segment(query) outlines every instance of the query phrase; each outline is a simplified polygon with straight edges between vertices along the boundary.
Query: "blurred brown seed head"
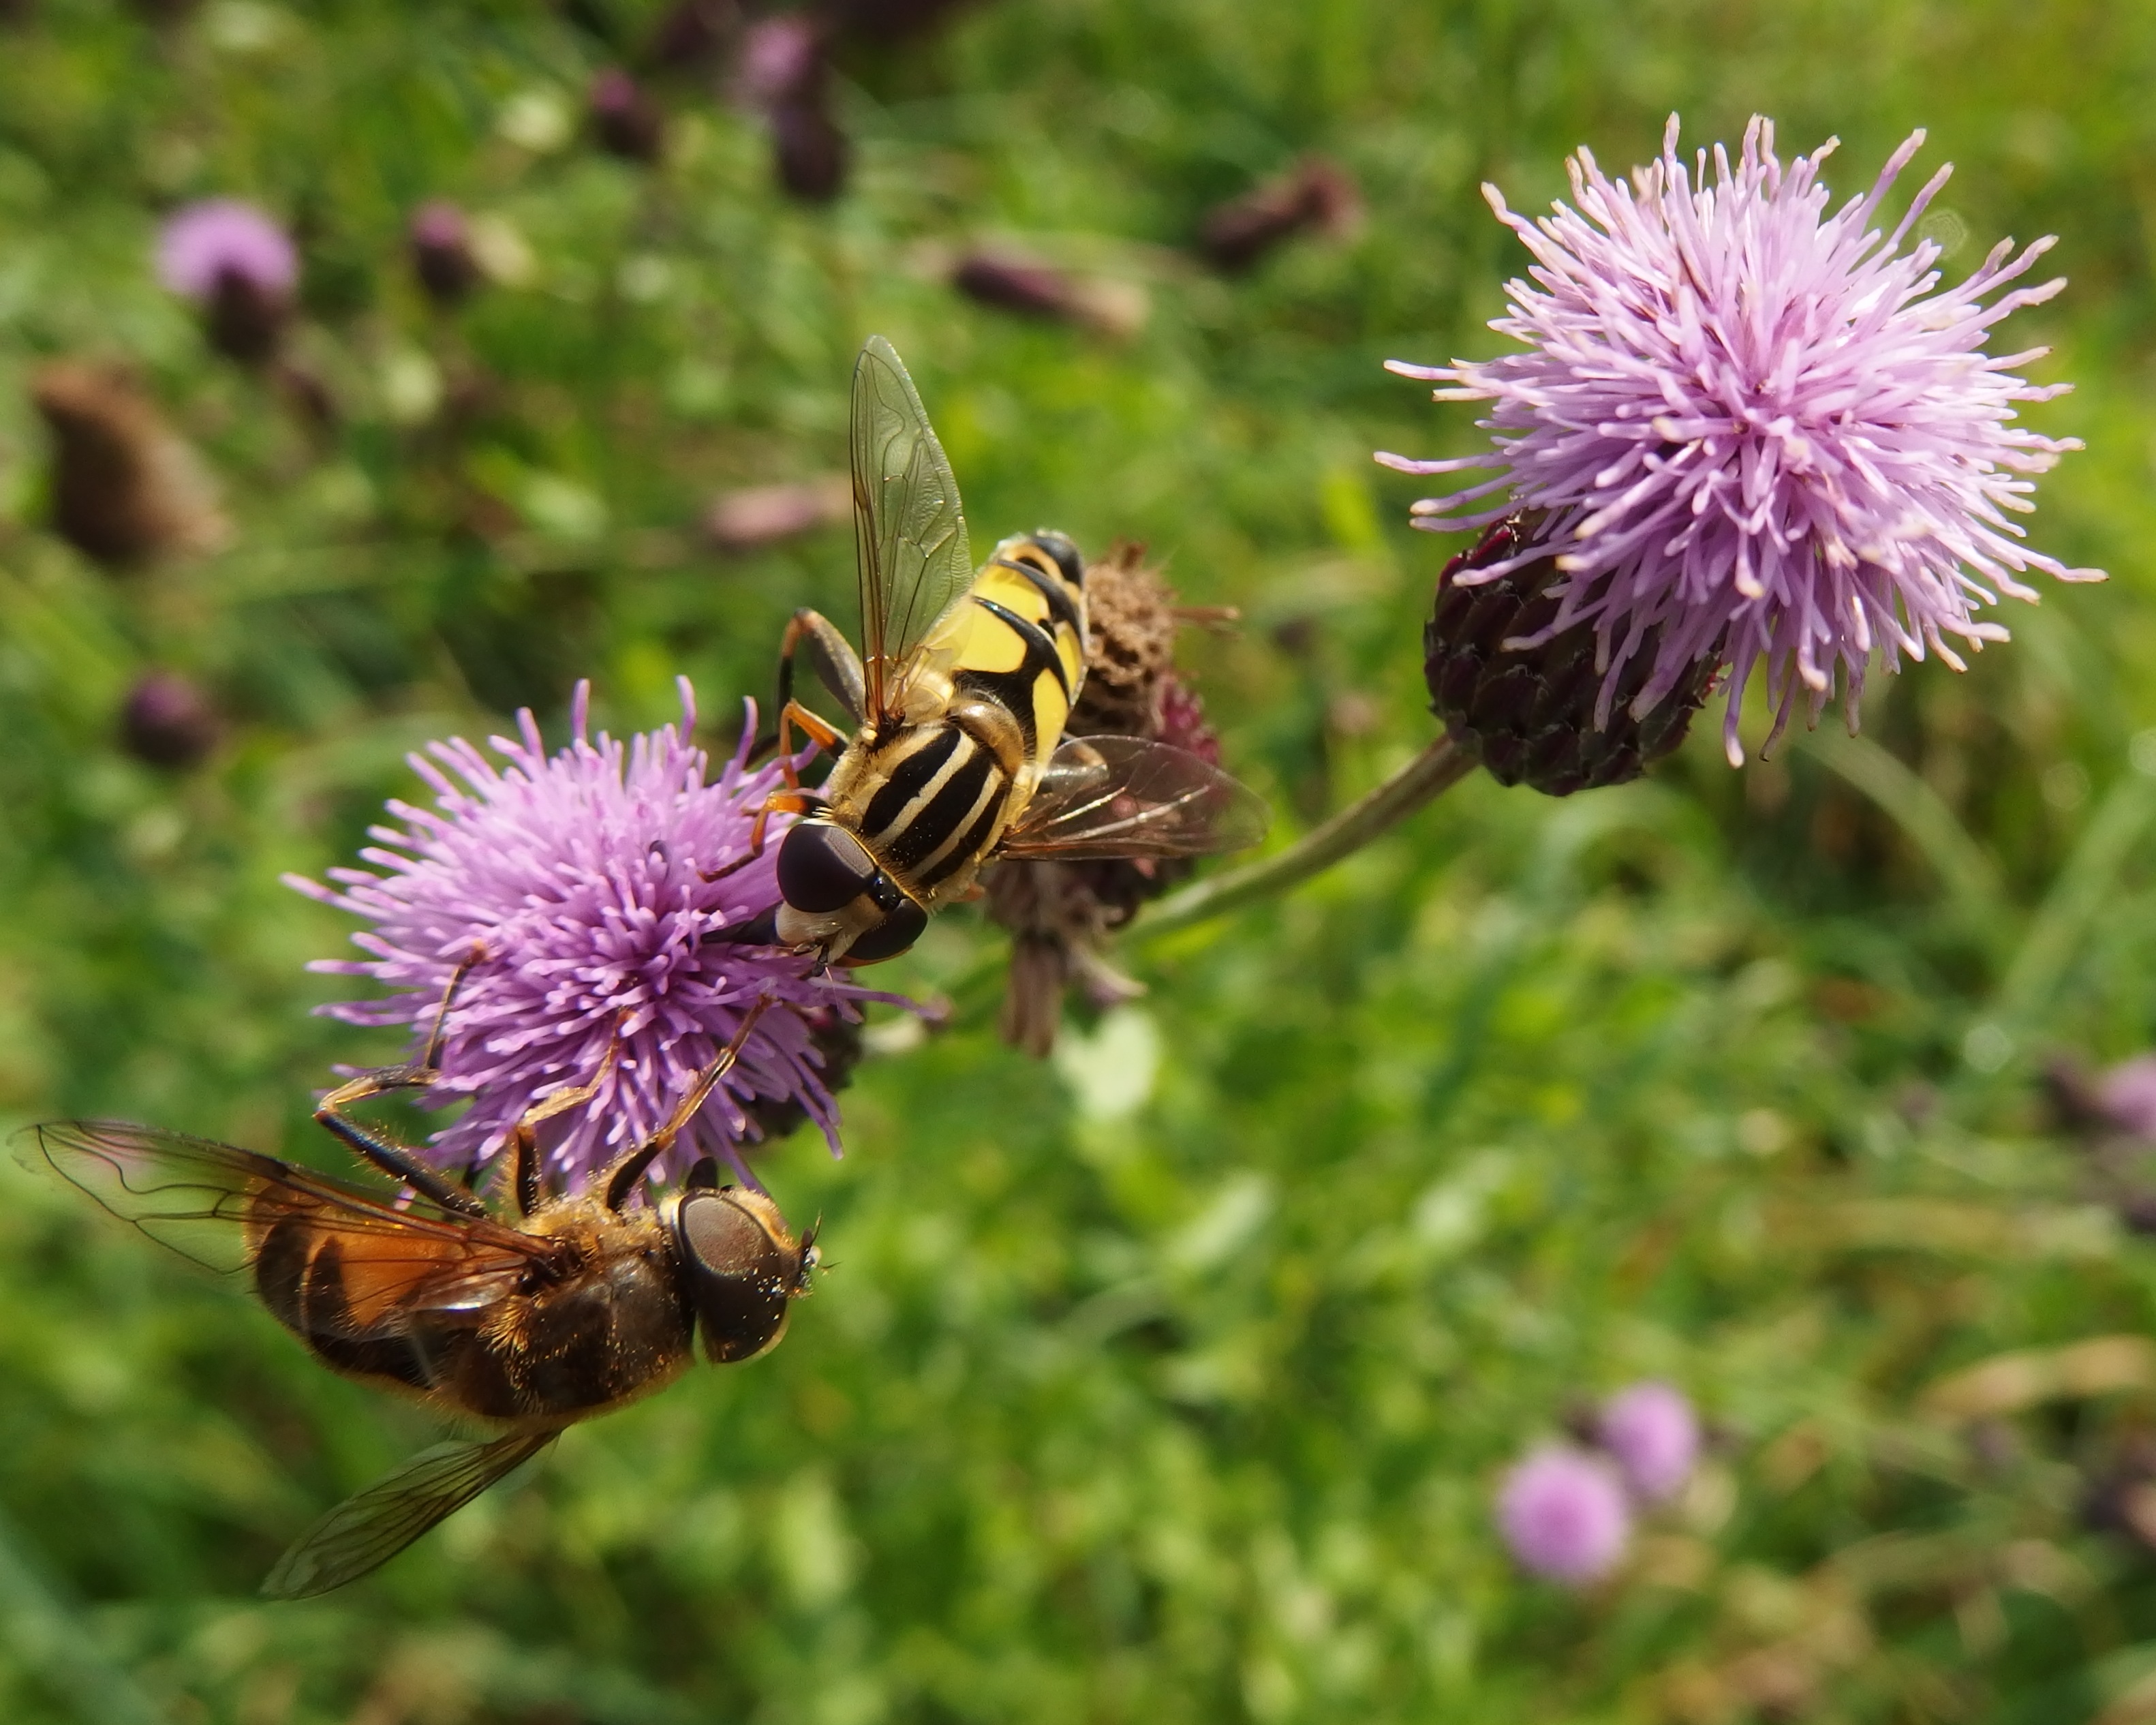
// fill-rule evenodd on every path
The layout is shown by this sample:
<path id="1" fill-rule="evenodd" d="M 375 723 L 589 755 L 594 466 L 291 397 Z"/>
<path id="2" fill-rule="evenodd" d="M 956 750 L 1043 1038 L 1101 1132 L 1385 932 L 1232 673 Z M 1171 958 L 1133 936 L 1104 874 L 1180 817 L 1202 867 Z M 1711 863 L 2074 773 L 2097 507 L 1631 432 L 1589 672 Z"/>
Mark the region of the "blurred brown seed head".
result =
<path id="1" fill-rule="evenodd" d="M 121 716 L 121 738 L 128 752 L 150 765 L 176 770 L 196 767 L 213 752 L 223 731 L 218 714 L 204 693 L 190 680 L 171 671 L 151 671 L 141 678 L 129 694 Z"/>
<path id="2" fill-rule="evenodd" d="M 213 549 L 228 536 L 207 475 L 192 452 L 124 372 L 84 363 L 62 361 L 43 367 L 33 382 L 32 398 L 52 437 L 54 461 L 50 485 L 53 528 L 86 556 L 115 570 L 136 567 L 168 557 Z"/>
<path id="3" fill-rule="evenodd" d="M 1229 272 L 1250 269 L 1284 241 L 1307 231 L 1337 238 L 1350 234 L 1363 218 L 1360 194 L 1351 176 L 1337 165 L 1315 157 L 1299 163 L 1293 170 L 1213 209 L 1204 218 L 1200 232 L 1200 248 L 1214 266 Z"/>
<path id="4" fill-rule="evenodd" d="M 470 223 L 464 211 L 450 202 L 437 199 L 424 204 L 412 215 L 408 231 L 408 243 L 413 270 L 424 290 L 438 305 L 450 306 L 461 302 L 482 282 L 484 273 L 472 249 Z"/>
<path id="5" fill-rule="evenodd" d="M 617 157 L 648 164 L 656 162 L 664 153 L 665 124 L 665 113 L 627 72 L 618 68 L 601 71 L 593 80 L 588 101 L 593 135 L 603 150 Z"/>
<path id="6" fill-rule="evenodd" d="M 847 519 L 851 509 L 851 485 L 846 475 L 836 474 L 807 481 L 746 488 L 722 494 L 712 501 L 703 519 L 707 538 L 720 550 L 737 552 L 783 541 Z"/>

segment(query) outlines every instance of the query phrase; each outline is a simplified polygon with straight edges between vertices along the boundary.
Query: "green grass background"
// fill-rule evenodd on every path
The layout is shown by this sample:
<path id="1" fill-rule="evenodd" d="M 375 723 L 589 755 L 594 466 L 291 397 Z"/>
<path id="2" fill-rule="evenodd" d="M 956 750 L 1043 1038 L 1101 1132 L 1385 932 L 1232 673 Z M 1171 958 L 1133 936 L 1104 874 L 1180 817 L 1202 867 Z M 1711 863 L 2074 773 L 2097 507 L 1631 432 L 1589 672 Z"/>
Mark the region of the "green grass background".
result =
<path id="1" fill-rule="evenodd" d="M 617 729 L 663 721 L 686 671 L 716 725 L 760 694 L 788 609 L 849 603 L 845 532 L 722 560 L 691 529 L 714 491 L 837 466 L 851 354 L 875 330 L 906 353 L 962 476 L 977 542 L 1039 524 L 1149 541 L 1191 603 L 1241 605 L 1244 632 L 1187 644 L 1231 760 L 1297 827 L 1364 788 L 1427 739 L 1418 629 L 1448 543 L 1404 530 L 1415 484 L 1373 467 L 1370 449 L 1460 450 L 1471 425 L 1379 364 L 1484 352 L 1520 253 L 1476 191 L 1541 208 L 1581 141 L 1614 168 L 1650 156 L 1672 108 L 1699 143 L 1772 114 L 1789 151 L 1840 135 L 1836 193 L 1858 191 L 1913 126 L 1958 168 L 1932 226 L 1966 270 L 1997 237 L 2057 232 L 2068 294 L 2008 326 L 2078 391 L 2030 422 L 2089 444 L 2042 486 L 2039 542 L 2112 579 L 2009 608 L 2014 644 L 1877 683 L 1861 746 L 1825 732 L 1733 774 L 1702 732 L 1646 783 L 1556 803 L 1476 780 L 1300 894 L 1136 954 L 1150 996 L 1042 1068 L 999 1046 L 979 989 L 946 1035 L 869 1061 L 846 1100 L 848 1157 L 799 1137 L 762 1163 L 789 1215 L 824 1214 L 833 1269 L 778 1353 L 588 1428 L 363 1586 L 305 1605 L 264 1604 L 255 1584 L 300 1526 L 434 1435 L 427 1420 L 321 1372 L 265 1315 L 0 1162 L 0 1718 L 353 1725 L 1404 1721 L 2002 1721 L 2156 1719 L 2156 1558 L 2082 1513 L 2156 1397 L 2129 1344 L 2112 1389 L 1957 1421 L 1925 1389 L 1971 1363 L 2150 1328 L 2156 1258 L 2092 1198 L 2079 1152 L 2049 1130 L 2032 1076 L 2057 1049 L 2120 1058 L 2156 1029 L 2156 521 L 2149 239 L 2156 204 L 2156 10 L 2067 0 L 1002 0 L 916 44 L 851 54 L 838 95 L 857 171 L 828 210 L 779 196 L 758 125 L 693 85 L 668 90 L 674 148 L 656 172 L 597 155 L 575 128 L 585 82 L 649 24 L 651 0 L 212 2 L 163 27 L 113 0 L 35 0 L 0 37 L 0 1114 L 114 1113 L 326 1160 L 305 1115 L 332 1062 L 386 1059 L 394 1042 L 310 1018 L 348 923 L 276 884 L 347 859 L 425 737 L 487 734 L 528 703 L 557 735 L 575 677 Z M 239 536 L 215 558 L 116 582 L 43 530 L 46 455 L 26 382 L 56 354 L 126 360 L 214 465 Z M 1715 1425 L 1711 1466 L 1612 1582 L 1577 1595 L 1517 1575 L 1488 1524 L 1493 1481 L 1593 1395 L 1645 1373 L 1684 1384 Z M 213 357 L 146 264 L 159 210 L 213 192 L 256 198 L 303 232 L 306 356 L 343 403 L 343 429 L 314 443 L 262 384 Z M 1368 226 L 1224 282 L 1187 249 L 1205 208 L 1312 150 L 1352 170 Z M 1143 290 L 1150 318 L 1125 341 L 973 306 L 942 285 L 956 247 L 1012 243 Z M 439 195 L 515 224 L 536 269 L 446 317 L 422 302 L 400 250 L 410 208 Z M 148 664 L 179 666 L 219 691 L 234 728 L 207 768 L 161 775 L 116 749 L 116 706 Z M 1000 940 L 963 911 L 886 977 L 926 993 L 977 978 Z M 520 147 L 501 122 L 552 105 L 569 122 L 558 148 Z M 457 424 L 409 410 L 429 377 L 475 391 Z"/>

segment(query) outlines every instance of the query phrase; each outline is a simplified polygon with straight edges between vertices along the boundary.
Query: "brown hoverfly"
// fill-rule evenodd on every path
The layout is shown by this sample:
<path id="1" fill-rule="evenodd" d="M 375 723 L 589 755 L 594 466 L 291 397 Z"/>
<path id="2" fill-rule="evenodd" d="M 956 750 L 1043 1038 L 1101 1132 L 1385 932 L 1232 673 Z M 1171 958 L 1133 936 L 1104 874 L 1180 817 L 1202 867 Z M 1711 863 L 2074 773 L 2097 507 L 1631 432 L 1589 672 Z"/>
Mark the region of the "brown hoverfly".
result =
<path id="1" fill-rule="evenodd" d="M 262 1587 L 275 1599 L 317 1595 L 366 1575 L 549 1444 L 567 1426 L 619 1408 L 668 1385 L 691 1363 L 697 1331 L 712 1363 L 745 1362 L 775 1346 L 819 1260 L 812 1230 L 797 1240 L 763 1192 L 720 1184 L 716 1162 L 703 1158 L 674 1194 L 632 1209 L 628 1200 L 732 1064 L 763 1008 L 755 1008 L 654 1137 L 621 1155 L 584 1193 L 551 1196 L 542 1191 L 537 1128 L 549 1116 L 589 1100 L 598 1085 L 551 1094 L 528 1111 L 512 1135 L 513 1219 L 497 1217 L 471 1193 L 341 1111 L 362 1097 L 433 1081 L 447 1001 L 422 1061 L 362 1074 L 323 1098 L 316 1118 L 404 1189 L 373 1192 L 244 1148 L 121 1122 L 59 1121 L 29 1129 L 52 1168 L 115 1214 L 199 1264 L 248 1276 L 260 1302 L 324 1364 L 343 1376 L 407 1395 L 488 1434 L 431 1447 L 329 1512 L 283 1554 Z"/>
<path id="2" fill-rule="evenodd" d="M 863 655 L 818 612 L 797 611 L 782 642 L 778 744 L 788 780 L 757 817 L 749 855 L 760 855 L 769 815 L 797 815 L 780 841 L 776 875 L 781 901 L 765 914 L 706 937 L 814 951 L 825 963 L 873 963 L 910 948 L 936 909 L 972 893 L 981 865 L 998 856 L 1081 860 L 1180 857 L 1240 849 L 1263 837 L 1265 805 L 1247 788 L 1194 755 L 1165 744 L 1122 737 L 1065 738 L 1063 730 L 1084 678 L 1088 638 L 1084 560 L 1067 536 L 1049 531 L 1004 539 L 977 572 L 972 566 L 960 494 L 949 464 L 905 366 L 886 340 L 871 336 L 858 357 L 852 384 L 850 453 Z M 794 658 L 804 647 L 814 671 L 857 727 L 848 736 L 793 698 Z M 819 792 L 800 788 L 791 759 L 795 727 L 836 759 Z"/>

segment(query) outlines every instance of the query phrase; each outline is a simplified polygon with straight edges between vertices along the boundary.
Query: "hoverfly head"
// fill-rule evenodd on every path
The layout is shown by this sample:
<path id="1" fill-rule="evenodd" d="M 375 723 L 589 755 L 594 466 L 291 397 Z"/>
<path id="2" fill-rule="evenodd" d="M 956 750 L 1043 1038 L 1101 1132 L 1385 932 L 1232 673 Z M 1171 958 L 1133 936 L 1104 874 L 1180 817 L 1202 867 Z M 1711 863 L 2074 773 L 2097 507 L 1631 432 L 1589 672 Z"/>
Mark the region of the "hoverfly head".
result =
<path id="1" fill-rule="evenodd" d="M 696 1188 L 685 1190 L 671 1206 L 670 1224 L 690 1304 L 701 1328 L 705 1355 L 714 1363 L 739 1363 L 758 1357 L 777 1343 L 784 1332 L 789 1301 L 804 1290 L 814 1256 L 812 1242 L 794 1243 L 776 1205 L 763 1194 L 739 1188 Z"/>
<path id="2" fill-rule="evenodd" d="M 776 875 L 783 902 L 775 916 L 775 932 L 780 944 L 817 946 L 828 963 L 869 963 L 895 957 L 913 945 L 927 926 L 927 913 L 873 858 L 855 834 L 825 816 L 811 814 L 790 827 L 780 844 Z"/>

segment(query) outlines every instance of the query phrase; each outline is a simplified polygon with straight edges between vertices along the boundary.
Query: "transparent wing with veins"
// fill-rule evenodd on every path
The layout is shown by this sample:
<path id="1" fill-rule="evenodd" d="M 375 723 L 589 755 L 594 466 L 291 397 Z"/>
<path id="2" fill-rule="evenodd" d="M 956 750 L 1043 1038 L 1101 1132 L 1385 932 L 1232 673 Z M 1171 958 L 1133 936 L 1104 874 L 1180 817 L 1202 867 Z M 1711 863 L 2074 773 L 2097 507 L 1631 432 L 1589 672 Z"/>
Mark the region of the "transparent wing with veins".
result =
<path id="1" fill-rule="evenodd" d="M 901 696 L 906 661 L 972 583 L 973 568 L 961 496 L 948 461 L 904 365 L 887 340 L 872 335 L 858 357 L 852 385 L 850 459 L 868 719 L 892 716 Z"/>
<path id="2" fill-rule="evenodd" d="M 1068 739 L 1060 747 L 1020 821 L 998 846 L 998 855 L 1077 861 L 1207 855 L 1245 848 L 1262 839 L 1270 819 L 1264 801 L 1239 781 L 1194 754 L 1167 744 L 1115 736 Z"/>

